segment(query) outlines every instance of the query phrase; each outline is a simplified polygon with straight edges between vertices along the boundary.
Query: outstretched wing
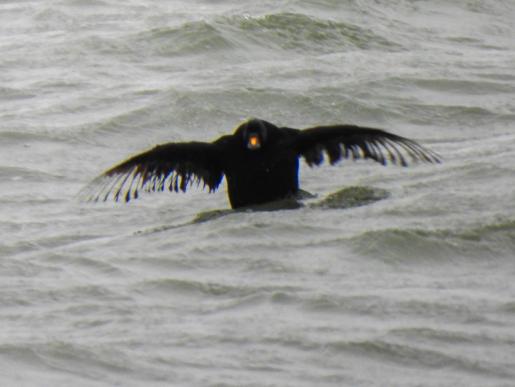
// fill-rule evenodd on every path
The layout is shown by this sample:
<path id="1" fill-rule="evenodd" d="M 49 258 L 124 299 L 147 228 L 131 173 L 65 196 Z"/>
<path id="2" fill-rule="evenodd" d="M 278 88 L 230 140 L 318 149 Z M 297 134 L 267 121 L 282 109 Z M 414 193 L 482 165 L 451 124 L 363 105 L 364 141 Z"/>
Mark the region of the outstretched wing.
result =
<path id="1" fill-rule="evenodd" d="M 438 155 L 430 150 L 425 148 L 413 140 L 390 133 L 380 129 L 361 127 L 350 125 L 336 125 L 334 126 L 321 126 L 297 131 L 296 135 L 291 137 L 292 145 L 299 156 L 303 156 L 309 166 L 320 165 L 324 159 L 324 152 L 328 155 L 330 164 L 334 164 L 343 158 L 351 159 L 371 159 L 385 165 L 389 162 L 404 166 L 408 166 L 408 160 L 435 163 L 440 163 Z M 283 128 L 293 134 L 294 129 Z"/>
<path id="2" fill-rule="evenodd" d="M 152 149 L 132 157 L 108 170 L 94 180 L 83 193 L 87 200 L 97 201 L 101 200 L 105 201 L 111 197 L 116 201 L 123 200 L 127 202 L 138 197 L 141 191 L 162 191 L 166 189 L 177 192 L 180 190 L 185 192 L 188 186 L 194 183 L 208 187 L 210 192 L 216 191 L 223 177 L 223 171 L 220 165 L 219 149 L 216 143 L 190 142 L 188 143 L 170 143 L 156 146 Z"/>

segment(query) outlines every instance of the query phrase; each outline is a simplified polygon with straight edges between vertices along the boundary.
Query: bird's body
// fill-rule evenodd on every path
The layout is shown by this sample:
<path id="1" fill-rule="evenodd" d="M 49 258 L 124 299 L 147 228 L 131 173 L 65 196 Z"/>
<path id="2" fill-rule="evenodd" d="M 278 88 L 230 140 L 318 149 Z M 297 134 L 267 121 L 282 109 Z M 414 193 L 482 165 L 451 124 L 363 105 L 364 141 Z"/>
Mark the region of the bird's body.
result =
<path id="1" fill-rule="evenodd" d="M 298 175 L 299 162 L 297 156 L 290 154 L 285 154 L 280 157 L 273 157 L 269 160 L 267 151 L 263 151 L 258 154 L 254 154 L 238 159 L 238 163 L 227 169 L 226 176 L 228 187 L 228 193 L 231 206 L 234 208 L 255 204 L 260 204 L 277 200 L 293 195 L 299 190 Z"/>
<path id="2" fill-rule="evenodd" d="M 412 140 L 377 129 L 345 125 L 319 127 L 302 130 L 278 127 L 264 120 L 252 119 L 241 124 L 233 135 L 226 135 L 211 143 L 200 142 L 172 143 L 157 146 L 149 151 L 137 155 L 108 170 L 96 180 L 99 184 L 93 184 L 93 193 L 89 198 L 106 200 L 111 196 L 116 200 L 137 198 L 141 190 L 160 191 L 166 188 L 172 191 L 184 191 L 194 182 L 203 183 L 211 192 L 216 190 L 225 176 L 227 181 L 229 200 L 233 208 L 256 205 L 283 199 L 296 194 L 299 189 L 298 173 L 300 156 L 311 166 L 318 165 L 323 161 L 326 152 L 332 165 L 343 158 L 371 159 L 386 165 L 387 161 L 407 166 L 407 159 L 435 162 L 439 161 L 436 155 Z"/>
<path id="3" fill-rule="evenodd" d="M 269 145 L 261 146 L 257 149 L 251 150 L 241 144 L 242 135 L 223 137 L 218 143 L 222 144 L 227 149 L 222 156 L 222 166 L 226 178 L 230 203 L 233 208 L 265 203 L 281 199 L 296 194 L 299 188 L 298 177 L 298 170 L 299 166 L 298 157 L 292 150 L 287 147 L 282 150 L 282 146 L 287 140 L 289 136 L 273 126 L 268 128 L 265 142 Z"/>

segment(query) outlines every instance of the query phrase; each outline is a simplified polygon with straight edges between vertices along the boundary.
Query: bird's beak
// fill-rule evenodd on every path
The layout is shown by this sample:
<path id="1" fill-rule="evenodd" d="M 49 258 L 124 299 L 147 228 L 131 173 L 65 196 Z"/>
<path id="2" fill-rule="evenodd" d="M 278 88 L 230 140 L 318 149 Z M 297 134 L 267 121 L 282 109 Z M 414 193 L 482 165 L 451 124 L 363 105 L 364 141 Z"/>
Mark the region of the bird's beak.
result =
<path id="1" fill-rule="evenodd" d="M 250 134 L 248 140 L 247 145 L 248 149 L 255 150 L 260 148 L 261 146 L 261 141 L 258 135 L 256 134 Z"/>

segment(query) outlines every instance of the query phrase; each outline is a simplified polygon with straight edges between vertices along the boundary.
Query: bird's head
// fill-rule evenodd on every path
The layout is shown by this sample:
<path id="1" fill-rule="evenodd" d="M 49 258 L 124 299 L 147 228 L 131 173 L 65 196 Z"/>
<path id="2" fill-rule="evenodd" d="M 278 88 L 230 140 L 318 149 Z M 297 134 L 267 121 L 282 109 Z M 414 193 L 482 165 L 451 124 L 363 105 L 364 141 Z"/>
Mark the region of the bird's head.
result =
<path id="1" fill-rule="evenodd" d="M 264 147 L 269 137 L 270 131 L 273 125 L 265 121 L 258 119 L 250 119 L 240 124 L 236 130 L 235 134 L 240 136 L 242 140 L 244 147 L 251 151 L 255 151 L 260 149 Z"/>

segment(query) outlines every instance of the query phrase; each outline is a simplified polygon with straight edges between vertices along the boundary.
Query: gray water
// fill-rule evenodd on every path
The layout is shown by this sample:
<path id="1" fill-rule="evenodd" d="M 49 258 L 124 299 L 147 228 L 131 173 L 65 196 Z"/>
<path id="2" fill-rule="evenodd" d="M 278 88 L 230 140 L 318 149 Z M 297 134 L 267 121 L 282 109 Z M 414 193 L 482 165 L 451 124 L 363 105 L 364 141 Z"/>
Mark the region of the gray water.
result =
<path id="1" fill-rule="evenodd" d="M 515 386 L 515 4 L 512 0 L 420 1 L 301 0 L 279 1 L 188 1 L 110 0 L 0 1 L 0 386 Z M 345 161 L 333 167 L 301 168 L 301 188 L 318 195 L 300 209 L 257 212 L 230 212 L 193 222 L 197 216 L 228 209 L 225 184 L 215 195 L 195 189 L 185 194 L 151 194 L 128 204 L 80 202 L 76 194 L 102 171 L 134 153 L 167 141 L 210 141 L 229 132 L 246 117 L 259 117 L 280 125 L 302 128 L 321 124 L 350 123 L 380 127 L 414 139 L 441 154 L 444 164 L 386 168 L 374 163 Z M 364 205 L 318 206 L 329 194 L 348 188 L 389 193 L 381 200 Z"/>

